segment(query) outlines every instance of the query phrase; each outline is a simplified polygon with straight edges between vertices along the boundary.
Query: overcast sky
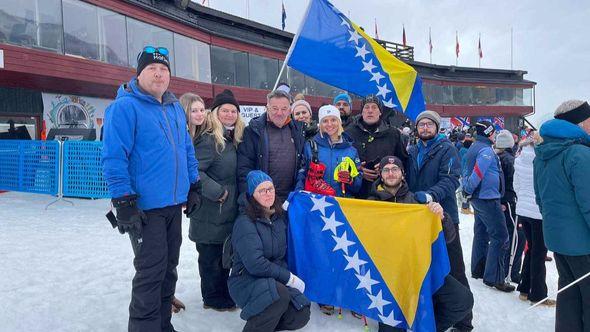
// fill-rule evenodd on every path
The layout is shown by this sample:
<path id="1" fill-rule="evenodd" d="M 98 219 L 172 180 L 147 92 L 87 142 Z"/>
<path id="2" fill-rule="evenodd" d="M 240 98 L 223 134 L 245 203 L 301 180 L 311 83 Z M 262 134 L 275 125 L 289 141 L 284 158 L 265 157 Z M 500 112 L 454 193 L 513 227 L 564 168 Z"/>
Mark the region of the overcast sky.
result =
<path id="1" fill-rule="evenodd" d="M 407 0 L 331 0 L 337 8 L 374 37 L 374 22 L 376 18 L 380 39 L 402 43 L 402 25 L 405 25 L 408 44 L 415 47 L 415 60 L 429 63 L 428 42 L 428 29 L 432 28 L 433 54 L 433 64 L 455 65 L 455 32 L 458 31 L 460 47 L 459 66 L 478 67 L 477 42 L 481 32 L 483 55 L 481 66 L 487 68 L 510 69 L 511 63 L 510 51 L 511 27 L 514 35 L 513 68 L 529 72 L 524 78 L 536 82 L 536 113 L 531 120 L 536 124 L 551 117 L 554 110 L 562 101 L 569 99 L 589 100 L 590 72 L 590 2 L 569 0 L 559 1 L 515 1 L 499 0 L 465 1 L 453 0 L 431 1 Z M 209 0 L 210 7 L 242 17 L 248 17 L 252 20 L 278 28 L 281 26 L 281 0 Z M 287 15 L 286 30 L 295 34 L 302 19 L 309 0 L 284 0 Z"/>

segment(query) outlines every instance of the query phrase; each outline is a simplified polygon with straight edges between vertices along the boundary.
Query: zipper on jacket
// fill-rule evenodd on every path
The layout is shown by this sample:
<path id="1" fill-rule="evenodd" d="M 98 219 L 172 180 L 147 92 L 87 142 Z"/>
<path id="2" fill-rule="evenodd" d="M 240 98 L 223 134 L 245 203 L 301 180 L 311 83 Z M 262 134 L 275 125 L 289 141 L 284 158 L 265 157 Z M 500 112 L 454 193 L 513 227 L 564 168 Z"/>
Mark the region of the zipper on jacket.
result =
<path id="1" fill-rule="evenodd" d="M 175 168 L 175 181 L 173 195 L 173 202 L 175 206 L 177 203 L 177 199 L 176 195 L 177 191 L 178 173 L 178 159 L 176 143 L 173 136 L 172 129 L 170 125 L 170 123 L 166 113 L 165 105 L 163 103 L 162 105 L 162 109 L 164 117 L 166 121 L 167 126 L 170 133 L 172 148 L 174 154 Z"/>

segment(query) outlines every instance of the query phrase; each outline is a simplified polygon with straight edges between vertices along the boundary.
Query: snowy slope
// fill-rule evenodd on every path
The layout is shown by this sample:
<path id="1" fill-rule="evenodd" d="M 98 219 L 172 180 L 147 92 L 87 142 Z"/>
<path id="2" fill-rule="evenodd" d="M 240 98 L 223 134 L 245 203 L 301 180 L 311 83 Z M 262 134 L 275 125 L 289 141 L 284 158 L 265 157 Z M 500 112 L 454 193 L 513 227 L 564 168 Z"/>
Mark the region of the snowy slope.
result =
<path id="1" fill-rule="evenodd" d="M 73 200 L 74 206 L 61 201 L 45 210 L 45 205 L 53 200 L 50 196 L 10 192 L 0 194 L 0 304 L 0 331 L 126 331 L 131 281 L 133 274 L 131 246 L 127 237 L 112 229 L 104 216 L 110 205 L 108 200 Z M 527 310 L 529 304 L 519 300 L 516 292 L 509 294 L 500 293 L 484 286 L 480 280 L 469 279 L 475 297 L 474 322 L 477 331 L 553 331 L 555 309 L 541 308 Z M 244 323 L 239 317 L 239 313 L 220 313 L 202 308 L 195 245 L 188 238 L 188 219 L 183 225 L 183 242 L 178 272 L 177 297 L 186 303 L 187 310 L 173 316 L 173 324 L 178 331 L 240 331 Z M 310 323 L 303 331 L 362 331 L 363 323 L 345 312 L 343 319 L 322 315 L 314 304 Z M 463 215 L 461 237 L 468 272 L 471 248 L 473 217 Z M 548 283 L 550 294 L 556 291 L 557 273 L 553 262 L 548 264 Z M 370 322 L 371 331 L 377 331 L 375 322 Z"/>

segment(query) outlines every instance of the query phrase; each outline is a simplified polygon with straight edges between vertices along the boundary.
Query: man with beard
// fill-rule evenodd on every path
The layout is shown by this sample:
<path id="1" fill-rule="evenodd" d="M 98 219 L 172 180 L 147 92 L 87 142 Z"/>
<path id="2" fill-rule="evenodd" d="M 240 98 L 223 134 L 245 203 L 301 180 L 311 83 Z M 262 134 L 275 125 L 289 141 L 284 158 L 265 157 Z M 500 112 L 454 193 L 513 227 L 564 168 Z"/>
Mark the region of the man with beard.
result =
<path id="1" fill-rule="evenodd" d="M 416 120 L 416 132 L 419 139 L 417 143 L 409 148 L 408 173 L 408 186 L 415 194 L 415 199 L 421 203 L 439 202 L 454 223 L 450 224 L 458 235 L 459 232 L 459 221 L 458 210 L 455 192 L 459 185 L 459 180 L 461 172 L 461 163 L 456 149 L 451 141 L 443 134 L 438 134 L 441 120 L 438 113 L 428 110 L 419 114 Z M 465 273 L 465 268 L 460 237 L 456 236 L 455 240 L 447 244 L 451 268 L 451 275 L 469 289 L 469 285 Z M 460 331 L 470 331 L 474 328 L 471 323 L 472 315 L 471 313 L 454 327 Z"/>
<path id="2" fill-rule="evenodd" d="M 465 321 L 470 323 L 472 317 L 471 312 L 473 305 L 473 296 L 469 288 L 463 285 L 451 273 L 445 279 L 444 283 L 433 296 L 433 301 L 436 324 L 436 331 L 445 331 L 454 325 L 459 325 Z M 406 182 L 403 164 L 401 160 L 394 156 L 386 156 L 379 162 L 380 176 L 373 185 L 369 199 L 383 201 L 412 204 L 419 203 L 415 198 L 414 194 L 410 191 Z M 458 236 L 451 217 L 444 211 L 442 205 L 431 200 L 428 204 L 428 208 L 442 219 L 445 238 L 450 257 L 452 243 L 457 241 Z M 403 331 L 400 329 L 379 323 L 379 332 L 392 331 Z M 465 326 L 455 329 L 461 331 L 466 331 L 471 329 Z"/>
<path id="3" fill-rule="evenodd" d="M 347 126 L 351 124 L 353 116 L 352 115 L 351 102 L 352 104 L 351 97 L 347 93 L 343 93 L 336 96 L 333 101 L 333 105 L 338 108 L 340 113 L 340 117 L 342 121 L 342 125 L 345 130 Z"/>

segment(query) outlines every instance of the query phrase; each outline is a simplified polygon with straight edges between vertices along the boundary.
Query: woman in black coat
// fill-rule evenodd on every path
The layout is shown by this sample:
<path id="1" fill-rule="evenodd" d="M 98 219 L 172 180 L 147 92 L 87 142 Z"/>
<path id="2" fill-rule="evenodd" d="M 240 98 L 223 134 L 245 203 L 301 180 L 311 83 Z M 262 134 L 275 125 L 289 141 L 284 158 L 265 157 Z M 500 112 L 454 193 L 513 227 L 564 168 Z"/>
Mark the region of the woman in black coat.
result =
<path id="1" fill-rule="evenodd" d="M 194 140 L 196 154 L 199 164 L 199 170 L 202 186 L 202 199 L 201 204 L 190 216 L 189 238 L 196 243 L 196 248 L 198 252 L 198 260 L 199 274 L 201 278 L 201 291 L 204 308 L 219 311 L 231 311 L 237 309 L 229 294 L 227 283 L 229 270 L 222 267 L 222 252 L 224 240 L 231 232 L 237 213 L 237 146 L 241 141 L 245 125 L 239 116 L 239 106 L 231 91 L 226 90 L 215 97 L 211 112 L 207 115 L 208 127 L 205 132 Z"/>
<path id="2" fill-rule="evenodd" d="M 240 317 L 247 321 L 243 331 L 261 331 L 294 330 L 304 327 L 310 319 L 310 302 L 303 294 L 305 287 L 304 282 L 288 270 L 285 258 L 287 247 L 287 216 L 276 199 L 274 186 L 271 178 L 264 172 L 256 170 L 247 174 L 247 196 L 246 214 L 237 218 L 232 232 L 233 262 L 231 272 L 228 282 L 230 294 L 235 302 L 242 310 Z"/>

